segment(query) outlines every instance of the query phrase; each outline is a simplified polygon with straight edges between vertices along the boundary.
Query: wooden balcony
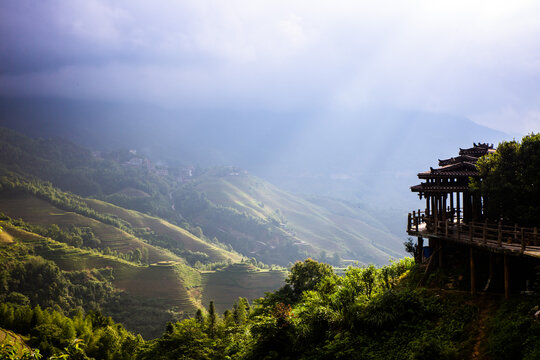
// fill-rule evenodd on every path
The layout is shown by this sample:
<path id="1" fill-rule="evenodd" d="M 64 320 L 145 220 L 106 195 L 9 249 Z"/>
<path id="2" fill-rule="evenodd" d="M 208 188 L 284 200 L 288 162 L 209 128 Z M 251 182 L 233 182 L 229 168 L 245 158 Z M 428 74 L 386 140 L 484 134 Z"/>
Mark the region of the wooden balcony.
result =
<path id="1" fill-rule="evenodd" d="M 461 219 L 451 215 L 445 220 L 439 220 L 435 221 L 432 217 L 426 216 L 423 211 L 414 211 L 408 215 L 407 233 L 412 236 L 426 238 L 433 238 L 462 243 L 481 248 L 488 251 L 518 256 L 522 255 L 540 258 L 540 239 L 537 228 L 520 227 L 516 225 L 510 226 L 501 223 L 477 222 L 472 221 L 468 223 L 464 223 Z"/>

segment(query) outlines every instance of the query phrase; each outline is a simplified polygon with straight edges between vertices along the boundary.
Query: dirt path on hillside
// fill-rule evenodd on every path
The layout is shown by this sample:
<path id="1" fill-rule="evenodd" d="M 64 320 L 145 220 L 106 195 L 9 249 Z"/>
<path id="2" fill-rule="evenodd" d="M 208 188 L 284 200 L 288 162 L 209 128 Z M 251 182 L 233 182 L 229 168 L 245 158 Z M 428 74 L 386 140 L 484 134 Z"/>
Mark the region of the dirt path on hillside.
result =
<path id="1" fill-rule="evenodd" d="M 491 358 L 486 355 L 487 343 L 487 333 L 489 325 L 489 321 L 494 315 L 500 305 L 500 297 L 484 294 L 480 294 L 473 301 L 479 309 L 478 320 L 478 330 L 476 338 L 475 338 L 473 350 L 471 358 L 477 360 L 488 360 Z"/>

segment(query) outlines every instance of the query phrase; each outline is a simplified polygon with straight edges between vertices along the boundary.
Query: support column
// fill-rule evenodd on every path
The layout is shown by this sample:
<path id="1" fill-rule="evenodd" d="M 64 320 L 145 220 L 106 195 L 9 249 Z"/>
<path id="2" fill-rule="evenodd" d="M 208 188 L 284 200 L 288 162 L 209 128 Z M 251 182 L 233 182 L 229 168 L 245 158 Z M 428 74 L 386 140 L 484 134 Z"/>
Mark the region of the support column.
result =
<path id="1" fill-rule="evenodd" d="M 485 286 L 483 290 L 484 292 L 488 291 L 489 288 L 494 275 L 494 257 L 493 253 L 490 252 L 489 255 L 489 277 Z"/>
<path id="2" fill-rule="evenodd" d="M 451 193 L 449 194 L 450 198 L 450 203 L 451 213 L 453 214 L 454 210 L 454 193 Z M 452 217 L 451 221 L 454 222 L 453 215 Z"/>
<path id="3" fill-rule="evenodd" d="M 464 190 L 463 195 L 463 222 L 465 223 L 469 223 L 472 217 L 471 216 L 471 197 L 469 192 Z"/>
<path id="4" fill-rule="evenodd" d="M 423 239 L 422 237 L 418 237 L 417 240 L 417 248 L 419 252 L 418 259 L 419 257 L 419 262 L 422 263 L 423 261 Z"/>
<path id="5" fill-rule="evenodd" d="M 434 196 L 432 197 L 433 201 L 433 212 L 434 228 L 436 232 L 438 225 L 438 211 L 437 200 L 437 196 Z"/>
<path id="6" fill-rule="evenodd" d="M 444 194 L 443 197 L 443 220 L 445 220 L 446 222 L 447 216 L 447 199 L 448 195 L 446 194 Z"/>
<path id="7" fill-rule="evenodd" d="M 439 268 L 442 268 L 443 266 L 443 241 L 440 239 L 438 239 L 438 243 L 439 263 Z"/>
<path id="8" fill-rule="evenodd" d="M 457 221 L 458 225 L 459 225 L 461 221 L 460 218 L 461 214 L 460 203 L 460 192 L 458 192 L 456 193 L 457 211 Z"/>
<path id="9" fill-rule="evenodd" d="M 471 294 L 472 296 L 476 295 L 476 288 L 475 269 L 475 264 L 474 260 L 473 247 L 469 245 L 470 253 L 470 278 Z"/>
<path id="10" fill-rule="evenodd" d="M 509 262 L 508 255 L 506 254 L 504 254 L 504 282 L 505 294 L 505 298 L 508 300 L 510 296 L 510 290 L 509 267 Z"/>

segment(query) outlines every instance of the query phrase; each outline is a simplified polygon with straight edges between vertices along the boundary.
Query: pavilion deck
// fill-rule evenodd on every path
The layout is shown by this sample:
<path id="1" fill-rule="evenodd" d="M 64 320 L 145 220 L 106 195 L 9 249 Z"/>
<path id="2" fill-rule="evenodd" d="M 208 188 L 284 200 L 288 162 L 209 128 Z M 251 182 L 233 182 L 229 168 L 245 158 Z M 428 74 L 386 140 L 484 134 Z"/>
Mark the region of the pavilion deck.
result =
<path id="1" fill-rule="evenodd" d="M 466 244 L 488 251 L 516 256 L 526 256 L 540 258 L 540 239 L 537 228 L 528 228 L 524 227 L 503 225 L 502 223 L 474 222 L 465 223 L 460 219 L 455 216 L 442 220 L 434 221 L 432 217 L 426 216 L 423 211 L 414 211 L 408 215 L 407 233 L 412 236 L 426 238 L 434 238 Z"/>

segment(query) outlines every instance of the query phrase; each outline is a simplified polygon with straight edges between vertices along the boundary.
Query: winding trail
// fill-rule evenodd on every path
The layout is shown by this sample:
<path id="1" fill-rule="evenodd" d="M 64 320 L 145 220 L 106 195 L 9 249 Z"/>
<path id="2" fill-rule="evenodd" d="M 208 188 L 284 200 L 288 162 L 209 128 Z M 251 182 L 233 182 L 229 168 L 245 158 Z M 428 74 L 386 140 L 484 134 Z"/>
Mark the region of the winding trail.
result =
<path id="1" fill-rule="evenodd" d="M 471 359 L 480 360 L 486 360 L 490 359 L 486 354 L 487 340 L 489 324 L 489 319 L 493 318 L 494 315 L 500 305 L 500 297 L 494 295 L 482 294 L 471 300 L 478 306 L 479 310 L 477 324 L 478 326 L 477 335 L 475 339 Z"/>

